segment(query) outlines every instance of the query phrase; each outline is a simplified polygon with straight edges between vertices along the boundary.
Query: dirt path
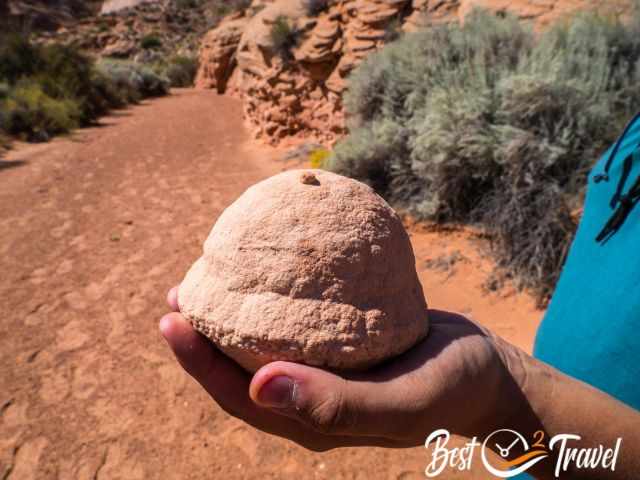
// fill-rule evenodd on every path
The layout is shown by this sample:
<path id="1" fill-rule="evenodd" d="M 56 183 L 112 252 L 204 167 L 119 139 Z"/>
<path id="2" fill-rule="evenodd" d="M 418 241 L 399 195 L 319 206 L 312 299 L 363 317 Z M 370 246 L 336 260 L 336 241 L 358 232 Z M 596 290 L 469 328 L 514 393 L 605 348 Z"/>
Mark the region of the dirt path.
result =
<path id="1" fill-rule="evenodd" d="M 186 268 L 195 259 L 212 224 L 221 211 L 249 185 L 281 168 L 271 151 L 241 148 L 248 142 L 241 122 L 241 105 L 230 99 L 188 90 L 105 118 L 103 125 L 48 144 L 17 147 L 0 166 L 0 306 L 5 315 L 0 322 L 0 478 L 4 480 L 45 479 L 303 478 L 398 479 L 422 478 L 428 455 L 421 449 L 399 451 L 348 449 L 321 455 L 311 454 L 289 443 L 257 432 L 221 412 L 177 366 L 157 332 L 157 320 L 165 311 L 165 290 L 180 281 Z M 478 293 L 486 265 L 462 237 L 414 233 L 419 269 L 432 305 L 463 311 L 497 328 L 499 332 L 528 349 L 540 315 L 525 296 L 483 296 Z M 437 261 L 459 249 L 471 252 L 449 269 L 426 268 L 427 259 Z"/>

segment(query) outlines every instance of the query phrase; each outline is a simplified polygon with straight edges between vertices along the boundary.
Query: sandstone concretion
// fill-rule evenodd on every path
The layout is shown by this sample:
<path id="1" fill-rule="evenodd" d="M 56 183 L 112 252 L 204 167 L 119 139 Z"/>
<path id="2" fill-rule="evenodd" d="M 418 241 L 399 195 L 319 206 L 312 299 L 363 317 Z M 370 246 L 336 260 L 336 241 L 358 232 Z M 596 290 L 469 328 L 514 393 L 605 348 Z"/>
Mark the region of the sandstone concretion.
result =
<path id="1" fill-rule="evenodd" d="M 223 352 L 251 372 L 272 361 L 283 360 L 340 370 L 362 370 L 403 353 L 425 337 L 428 330 L 427 306 L 415 267 L 415 260 L 409 238 L 399 218 L 392 208 L 367 185 L 329 172 L 317 170 L 293 170 L 274 176 L 250 188 L 220 216 L 205 243 L 203 254 L 190 269 L 179 289 L 180 310 L 196 329 L 213 341 Z"/>

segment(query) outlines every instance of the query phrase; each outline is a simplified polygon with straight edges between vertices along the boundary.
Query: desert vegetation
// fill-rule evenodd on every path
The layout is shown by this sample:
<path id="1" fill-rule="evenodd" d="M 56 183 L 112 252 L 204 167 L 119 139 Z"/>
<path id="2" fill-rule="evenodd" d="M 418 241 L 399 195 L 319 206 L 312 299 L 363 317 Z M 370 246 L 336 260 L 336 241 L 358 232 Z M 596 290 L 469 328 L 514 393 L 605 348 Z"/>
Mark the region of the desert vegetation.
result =
<path id="1" fill-rule="evenodd" d="M 195 56 L 177 55 L 165 62 L 161 62 L 157 64 L 155 69 L 161 76 L 166 78 L 170 83 L 171 87 L 192 87 L 196 76 L 198 68 L 198 60 Z"/>
<path id="2" fill-rule="evenodd" d="M 163 43 L 161 39 L 158 35 L 154 33 L 149 33 L 151 34 L 146 35 L 142 38 L 140 42 L 141 48 L 147 50 L 151 50 L 161 48 Z"/>
<path id="3" fill-rule="evenodd" d="M 314 17 L 327 10 L 329 5 L 329 0 L 304 0 L 304 7 L 307 15 L 313 17 Z"/>
<path id="4" fill-rule="evenodd" d="M 15 34 L 6 34 L 0 40 L 0 135 L 6 138 L 10 136 L 30 141 L 44 141 L 55 135 L 68 132 L 74 128 L 92 123 L 96 118 L 114 108 L 118 108 L 147 97 L 163 95 L 168 92 L 169 82 L 149 68 L 130 62 L 103 61 L 96 63 L 73 47 L 55 44 L 39 45 L 30 42 L 26 36 Z"/>
<path id="5" fill-rule="evenodd" d="M 284 60 L 290 60 L 292 55 L 291 50 L 295 47 L 298 42 L 300 37 L 300 33 L 292 23 L 286 16 L 282 15 L 277 17 L 271 27 L 270 34 L 272 46 L 275 53 Z"/>
<path id="6" fill-rule="evenodd" d="M 500 278 L 512 277 L 519 286 L 532 289 L 542 303 L 549 299 L 576 228 L 587 172 L 604 149 L 617 137 L 629 116 L 640 107 L 640 14 L 626 20 L 584 12 L 537 35 L 517 19 L 476 10 L 460 25 L 438 26 L 400 38 L 366 60 L 350 77 L 350 87 L 344 99 L 351 133 L 337 145 L 327 164 L 330 169 L 368 182 L 393 203 L 419 218 L 435 222 L 478 225 L 490 239 Z"/>

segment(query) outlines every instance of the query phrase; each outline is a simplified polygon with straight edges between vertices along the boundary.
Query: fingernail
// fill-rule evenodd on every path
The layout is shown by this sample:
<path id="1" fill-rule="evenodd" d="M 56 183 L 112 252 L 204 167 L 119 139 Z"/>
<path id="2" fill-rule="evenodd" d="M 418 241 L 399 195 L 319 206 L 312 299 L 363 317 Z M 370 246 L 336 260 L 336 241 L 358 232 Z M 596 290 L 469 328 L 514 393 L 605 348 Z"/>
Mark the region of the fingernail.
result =
<path id="1" fill-rule="evenodd" d="M 171 327 L 171 318 L 167 315 L 160 320 L 159 324 L 159 328 L 162 335 L 166 338 L 168 334 L 168 332 Z"/>
<path id="2" fill-rule="evenodd" d="M 258 394 L 258 403 L 266 407 L 283 409 L 292 405 L 294 400 L 295 384 L 291 378 L 284 376 L 276 376 L 262 386 Z"/>

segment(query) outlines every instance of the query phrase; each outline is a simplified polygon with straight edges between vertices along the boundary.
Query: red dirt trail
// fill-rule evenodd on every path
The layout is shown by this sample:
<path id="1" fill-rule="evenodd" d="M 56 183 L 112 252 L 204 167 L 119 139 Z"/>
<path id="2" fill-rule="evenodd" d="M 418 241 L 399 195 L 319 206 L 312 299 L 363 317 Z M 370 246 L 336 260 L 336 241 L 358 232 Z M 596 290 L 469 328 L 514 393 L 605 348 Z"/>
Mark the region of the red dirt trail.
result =
<path id="1" fill-rule="evenodd" d="M 242 123 L 241 105 L 235 100 L 200 91 L 178 90 L 171 96 L 131 108 L 104 119 L 101 125 L 42 145 L 18 145 L 0 164 L 0 306 L 4 315 L 0 323 L 0 480 L 52 479 L 281 479 L 421 479 L 429 457 L 423 448 L 405 450 L 345 449 L 324 454 L 312 454 L 286 441 L 262 434 L 223 413 L 179 367 L 158 333 L 157 321 L 166 310 L 164 297 L 168 288 L 178 283 L 194 259 L 219 213 L 251 184 L 284 168 L 276 151 L 251 145 Z M 480 288 L 491 266 L 471 239 L 462 233 L 444 234 L 412 231 L 419 272 L 431 306 L 460 311 L 482 322 L 528 350 L 541 314 L 526 295 L 495 293 L 487 295 Z M 459 259 L 444 269 L 433 268 L 448 256 Z M 438 478 L 471 478 L 470 474 L 452 474 Z"/>

